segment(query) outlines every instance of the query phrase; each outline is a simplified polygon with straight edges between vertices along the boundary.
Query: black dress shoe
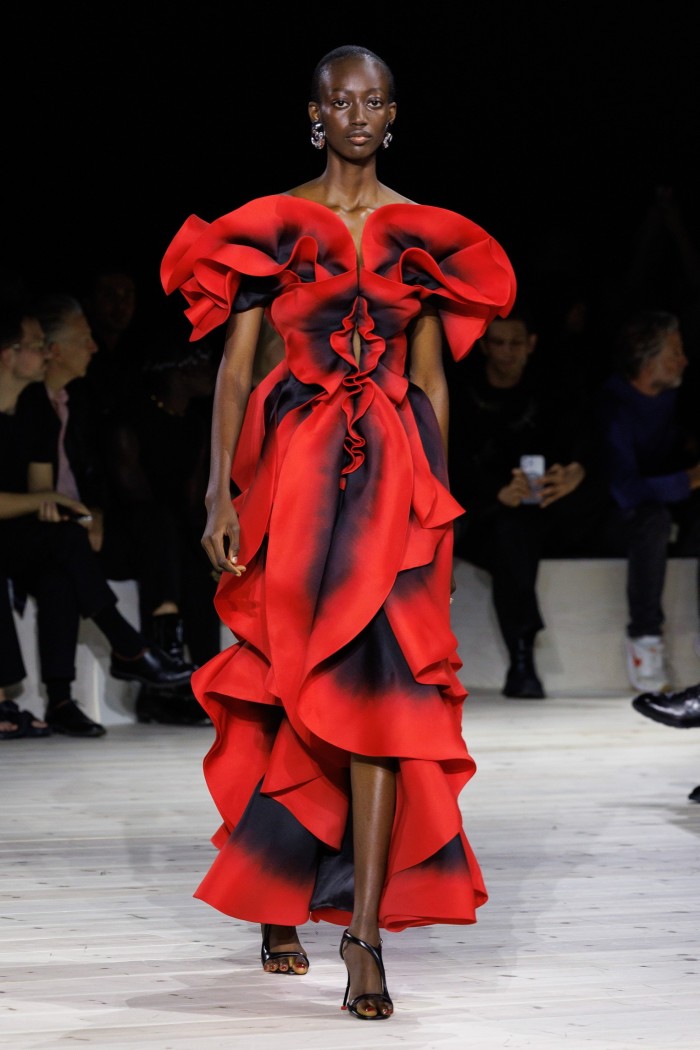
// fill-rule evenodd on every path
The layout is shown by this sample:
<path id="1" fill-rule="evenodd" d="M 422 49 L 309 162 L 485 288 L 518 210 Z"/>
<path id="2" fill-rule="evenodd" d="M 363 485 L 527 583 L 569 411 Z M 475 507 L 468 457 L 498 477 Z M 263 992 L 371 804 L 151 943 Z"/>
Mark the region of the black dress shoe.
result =
<path id="1" fill-rule="evenodd" d="M 47 709 L 46 720 L 54 733 L 78 737 L 87 737 L 94 738 L 104 736 L 107 731 L 105 727 L 89 718 L 81 709 L 75 701 L 71 699 L 60 703 L 54 707 Z"/>
<path id="2" fill-rule="evenodd" d="M 508 670 L 503 690 L 503 695 L 511 698 L 534 699 L 545 699 L 545 691 L 534 667 L 533 644 L 520 638 L 511 652 L 511 664 Z"/>
<path id="3" fill-rule="evenodd" d="M 115 678 L 128 681 L 135 681 L 157 690 L 171 690 L 180 686 L 187 685 L 194 670 L 194 665 L 173 660 L 168 654 L 155 647 L 151 647 L 143 649 L 138 657 L 129 659 L 112 652 L 109 672 Z"/>
<path id="4" fill-rule="evenodd" d="M 632 705 L 635 710 L 646 717 L 663 724 L 677 728 L 700 727 L 700 683 L 680 691 L 665 693 L 648 693 L 640 694 L 632 700 Z"/>
<path id="5" fill-rule="evenodd" d="M 695 787 L 690 793 L 688 797 L 689 800 L 700 803 L 700 786 Z"/>
<path id="6" fill-rule="evenodd" d="M 162 690 L 154 691 L 147 686 L 142 686 L 135 704 L 135 711 L 137 722 L 193 726 L 210 726 L 212 723 L 205 711 L 198 702 L 191 689 L 167 692 Z"/>

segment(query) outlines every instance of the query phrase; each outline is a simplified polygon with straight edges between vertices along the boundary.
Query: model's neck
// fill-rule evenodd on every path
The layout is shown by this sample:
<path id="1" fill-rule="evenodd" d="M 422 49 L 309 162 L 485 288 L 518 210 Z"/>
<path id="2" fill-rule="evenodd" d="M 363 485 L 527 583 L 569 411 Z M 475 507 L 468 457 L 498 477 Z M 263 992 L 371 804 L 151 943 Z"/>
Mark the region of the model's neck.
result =
<path id="1" fill-rule="evenodd" d="M 350 213 L 366 210 L 372 210 L 381 205 L 383 187 L 376 177 L 376 165 L 374 157 L 361 164 L 350 164 L 331 154 L 328 158 L 326 169 L 320 177 L 312 183 L 318 194 L 319 202 L 333 209 Z"/>

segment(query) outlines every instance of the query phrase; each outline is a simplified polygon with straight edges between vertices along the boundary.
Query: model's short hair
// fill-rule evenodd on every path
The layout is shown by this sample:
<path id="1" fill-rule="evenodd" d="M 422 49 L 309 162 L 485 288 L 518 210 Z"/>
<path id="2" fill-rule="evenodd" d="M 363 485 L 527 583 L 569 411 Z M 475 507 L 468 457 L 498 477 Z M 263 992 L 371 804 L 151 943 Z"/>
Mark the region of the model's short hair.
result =
<path id="1" fill-rule="evenodd" d="M 395 102 L 395 82 L 393 74 L 387 63 L 376 53 L 364 47 L 356 45 L 343 45 L 332 50 L 322 57 L 316 66 L 311 79 L 310 101 L 319 102 L 321 93 L 321 81 L 327 68 L 336 61 L 348 58 L 363 58 L 370 59 L 378 64 L 387 75 L 389 102 Z"/>
<path id="2" fill-rule="evenodd" d="M 636 379 L 646 362 L 658 355 L 663 348 L 666 337 L 671 333 L 679 330 L 679 321 L 678 316 L 668 311 L 656 310 L 643 310 L 633 315 L 623 324 L 618 336 L 615 348 L 615 366 L 627 378 L 631 380 Z"/>

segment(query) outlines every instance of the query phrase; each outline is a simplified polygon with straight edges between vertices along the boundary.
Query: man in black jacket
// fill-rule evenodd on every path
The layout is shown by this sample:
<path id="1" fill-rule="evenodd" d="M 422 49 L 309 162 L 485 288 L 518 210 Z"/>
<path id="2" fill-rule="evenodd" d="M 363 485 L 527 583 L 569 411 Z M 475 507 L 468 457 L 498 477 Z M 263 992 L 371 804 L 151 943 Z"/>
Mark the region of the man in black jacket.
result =
<path id="1" fill-rule="evenodd" d="M 449 462 L 451 490 L 467 511 L 455 526 L 455 555 L 490 571 L 495 612 L 511 660 L 503 688 L 504 696 L 528 699 L 544 698 L 545 692 L 534 663 L 534 638 L 545 627 L 535 589 L 540 558 L 596 554 L 603 543 L 602 534 L 611 501 L 596 471 L 590 470 L 595 460 L 586 399 L 579 389 L 547 385 L 532 362 L 537 339 L 525 307 L 517 303 L 507 319 L 494 319 L 464 365 L 464 372 L 451 375 L 451 421 Z M 541 476 L 534 477 L 532 465 L 541 468 Z"/>

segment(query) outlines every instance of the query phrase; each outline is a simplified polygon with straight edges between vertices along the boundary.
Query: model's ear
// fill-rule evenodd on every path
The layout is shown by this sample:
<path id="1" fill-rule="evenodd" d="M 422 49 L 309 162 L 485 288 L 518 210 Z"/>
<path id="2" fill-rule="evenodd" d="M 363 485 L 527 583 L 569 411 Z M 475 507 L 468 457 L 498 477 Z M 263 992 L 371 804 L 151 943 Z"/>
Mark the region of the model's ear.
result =
<path id="1" fill-rule="evenodd" d="M 310 102 L 308 105 L 308 112 L 311 122 L 315 122 L 319 120 L 319 105 L 315 102 Z"/>

